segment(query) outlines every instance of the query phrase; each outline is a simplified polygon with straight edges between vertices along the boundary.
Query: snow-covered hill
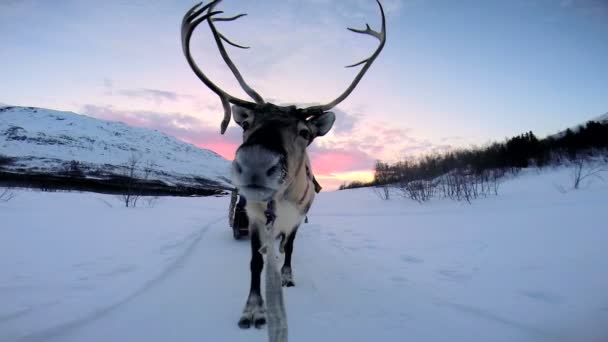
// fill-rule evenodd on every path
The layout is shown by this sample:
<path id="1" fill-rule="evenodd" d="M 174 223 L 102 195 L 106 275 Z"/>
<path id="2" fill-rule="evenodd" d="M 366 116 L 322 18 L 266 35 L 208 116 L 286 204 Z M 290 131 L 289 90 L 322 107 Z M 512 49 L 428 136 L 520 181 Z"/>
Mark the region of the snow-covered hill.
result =
<path id="1" fill-rule="evenodd" d="M 39 108 L 6 106 L 0 108 L 0 154 L 10 158 L 8 165 L 3 165 L 4 171 L 24 173 L 49 173 L 53 174 L 70 171 L 70 165 L 75 165 L 72 161 L 78 162 L 77 167 L 88 178 L 100 178 L 124 174 L 124 165 L 133 157 L 139 160 L 138 168 L 140 175 L 145 168 L 152 169 L 147 179 L 161 181 L 167 185 L 196 186 L 202 185 L 224 187 L 229 186 L 228 176 L 229 162 L 214 152 L 196 147 L 154 130 L 132 127 L 119 122 L 105 121 L 74 113 Z"/>

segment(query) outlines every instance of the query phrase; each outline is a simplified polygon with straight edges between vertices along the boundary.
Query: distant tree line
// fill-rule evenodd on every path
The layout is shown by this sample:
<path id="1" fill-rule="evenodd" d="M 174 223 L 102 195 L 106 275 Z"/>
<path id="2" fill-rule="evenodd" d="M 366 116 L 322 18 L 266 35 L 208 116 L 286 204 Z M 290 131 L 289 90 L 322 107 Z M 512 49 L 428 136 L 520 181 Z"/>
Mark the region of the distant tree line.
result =
<path id="1" fill-rule="evenodd" d="M 599 122 L 591 121 L 583 125 L 543 139 L 538 139 L 532 131 L 507 139 L 503 142 L 496 142 L 484 147 L 462 149 L 426 155 L 414 160 L 404 160 L 394 163 L 376 162 L 374 178 L 370 183 L 356 182 L 342 185 L 340 189 L 375 186 L 380 187 L 388 185 L 396 186 L 413 199 L 423 201 L 431 197 L 438 191 L 442 196 L 468 200 L 497 192 L 499 179 L 507 173 L 514 173 L 523 168 L 532 166 L 541 167 L 583 159 L 596 154 L 604 154 L 608 149 L 608 122 Z M 391 196 L 386 189 L 380 193 L 381 197 Z"/>

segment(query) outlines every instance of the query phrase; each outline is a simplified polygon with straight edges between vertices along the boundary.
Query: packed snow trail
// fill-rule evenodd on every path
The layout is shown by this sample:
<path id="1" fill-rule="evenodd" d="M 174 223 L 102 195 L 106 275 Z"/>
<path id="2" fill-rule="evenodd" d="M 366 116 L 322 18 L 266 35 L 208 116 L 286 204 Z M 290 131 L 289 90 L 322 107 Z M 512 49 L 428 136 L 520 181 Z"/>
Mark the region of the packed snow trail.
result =
<path id="1" fill-rule="evenodd" d="M 53 339 L 42 338 L 38 341 L 203 341 L 267 341 L 266 330 L 240 330 L 236 324 L 247 295 L 249 276 L 249 250 L 248 241 L 234 241 L 229 230 L 225 219 L 211 226 L 211 229 L 198 244 L 195 250 L 173 274 L 146 293 L 134 299 L 115 312 L 110 313 L 99 320 L 57 336 Z"/>
<path id="2" fill-rule="evenodd" d="M 206 225 L 197 233 L 181 255 L 166 269 L 154 278 L 147 281 L 138 289 L 119 301 L 108 306 L 100 308 L 85 316 L 76 320 L 72 321 L 22 337 L 19 340 L 24 342 L 29 341 L 44 341 L 69 334 L 72 330 L 76 330 L 81 327 L 100 319 L 109 314 L 119 309 L 124 305 L 129 303 L 134 299 L 142 295 L 154 287 L 157 283 L 161 282 L 172 275 L 175 271 L 182 267 L 183 263 L 188 259 L 199 243 L 207 231 L 213 224 L 223 220 L 221 217 L 214 220 L 210 223 Z"/>
<path id="3" fill-rule="evenodd" d="M 608 239 L 606 203 L 608 184 L 600 183 L 582 190 L 562 193 L 555 186 L 569 183 L 568 172 L 554 171 L 543 174 L 527 173 L 504 184 L 500 196 L 477 201 L 471 205 L 449 201 L 436 201 L 422 205 L 400 199 L 381 201 L 368 189 L 320 194 L 310 216 L 310 223 L 301 227 L 294 245 L 293 268 L 296 287 L 284 289 L 289 325 L 290 341 L 447 341 L 603 341 L 608 337 L 608 282 L 606 250 Z M 45 335 L 28 313 L 17 316 L 19 307 L 0 318 L 0 335 L 17 322 L 30 341 L 185 341 L 267 342 L 266 330 L 241 330 L 236 326 L 249 289 L 250 241 L 234 241 L 226 221 L 222 219 L 212 224 L 178 266 L 148 289 L 117 308 L 91 320 Z M 63 217 L 91 194 L 42 194 L 31 197 L 20 193 L 16 199 L 0 207 L 0 219 L 15 224 L 14 234 L 22 236 L 20 249 L 7 253 L 3 235 L 0 244 L 4 254 L 0 264 L 6 275 L 0 275 L 0 300 L 15 298 L 18 281 L 8 277 L 13 273 L 33 274 L 37 271 L 14 257 L 30 243 L 33 237 L 26 226 L 19 226 L 24 219 L 18 206 L 46 201 L 46 206 L 70 196 L 79 201 L 53 210 Z M 189 199 L 171 199 L 155 208 L 136 211 L 109 209 L 100 213 L 100 218 L 124 215 L 156 216 L 146 229 L 151 233 L 163 228 L 162 216 L 170 215 L 176 227 L 187 227 L 194 223 L 199 230 L 226 210 L 228 198 Z M 54 255 L 53 245 L 40 245 L 37 256 Z M 67 291 L 55 306 L 61 308 L 61 301 L 75 294 Z M 60 220 L 57 216 L 49 218 L 39 213 L 45 221 Z M 123 236 L 135 228 L 121 230 Z M 64 307 L 64 314 L 70 313 L 70 308 Z M 179 233 L 182 228 L 175 228 L 173 234 Z M 95 297 L 101 287 L 90 294 Z M 147 242 L 141 241 L 134 248 Z"/>

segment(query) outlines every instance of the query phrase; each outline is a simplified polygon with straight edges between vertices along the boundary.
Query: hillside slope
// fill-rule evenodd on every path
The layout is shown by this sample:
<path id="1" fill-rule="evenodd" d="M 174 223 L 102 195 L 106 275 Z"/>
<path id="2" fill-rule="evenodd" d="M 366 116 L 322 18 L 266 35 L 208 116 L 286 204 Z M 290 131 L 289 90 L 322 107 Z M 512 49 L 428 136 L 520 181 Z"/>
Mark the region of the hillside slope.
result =
<path id="1" fill-rule="evenodd" d="M 225 188 L 230 187 L 228 178 L 229 162 L 214 152 L 196 147 L 154 130 L 132 127 L 119 122 L 104 121 L 70 112 L 65 112 L 39 108 L 6 106 L 0 108 L 0 156 L 8 157 L 0 165 L 1 170 L 8 173 L 27 174 L 77 174 L 89 179 L 107 179 L 125 174 L 125 166 L 131 158 L 136 158 L 139 162 L 137 166 L 137 175 L 143 178 L 144 169 L 150 169 L 148 180 L 160 182 L 168 186 L 200 186 Z"/>

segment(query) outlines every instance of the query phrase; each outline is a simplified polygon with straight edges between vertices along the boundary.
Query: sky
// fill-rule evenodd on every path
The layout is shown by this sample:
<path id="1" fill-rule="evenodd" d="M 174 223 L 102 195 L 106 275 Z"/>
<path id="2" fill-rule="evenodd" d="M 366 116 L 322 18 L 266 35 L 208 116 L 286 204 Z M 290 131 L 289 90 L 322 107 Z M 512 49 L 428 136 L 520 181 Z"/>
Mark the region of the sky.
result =
<path id="1" fill-rule="evenodd" d="M 337 123 L 327 136 L 317 139 L 309 149 L 315 174 L 324 187 L 331 189 L 346 181 L 370 178 L 375 160 L 392 161 L 450 149 L 482 145 L 531 130 L 542 137 L 608 112 L 608 0 L 513 0 L 507 1 L 381 0 L 387 13 L 387 44 L 352 95 L 335 108 Z M 218 133 L 222 114 L 220 99 L 200 82 L 188 66 L 181 49 L 180 28 L 182 16 L 194 3 L 187 0 L 0 0 L 0 103 L 67 110 L 91 116 L 159 130 L 232 159 L 241 139 L 241 129 L 232 122 L 225 136 Z M 374 0 L 225 0 L 217 7 L 228 15 L 249 13 L 237 21 L 217 25 L 229 39 L 252 48 L 245 50 L 229 48 L 229 53 L 246 79 L 268 102 L 305 105 L 330 102 L 348 86 L 358 70 L 343 68 L 370 55 L 378 45 L 376 39 L 346 31 L 346 27 L 364 28 L 366 23 L 379 29 L 380 16 Z M 193 35 L 191 44 L 194 58 L 210 78 L 230 93 L 247 99 L 218 54 L 206 25 L 201 25 Z"/>

